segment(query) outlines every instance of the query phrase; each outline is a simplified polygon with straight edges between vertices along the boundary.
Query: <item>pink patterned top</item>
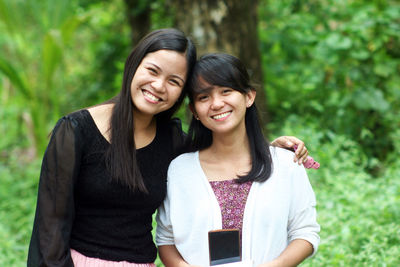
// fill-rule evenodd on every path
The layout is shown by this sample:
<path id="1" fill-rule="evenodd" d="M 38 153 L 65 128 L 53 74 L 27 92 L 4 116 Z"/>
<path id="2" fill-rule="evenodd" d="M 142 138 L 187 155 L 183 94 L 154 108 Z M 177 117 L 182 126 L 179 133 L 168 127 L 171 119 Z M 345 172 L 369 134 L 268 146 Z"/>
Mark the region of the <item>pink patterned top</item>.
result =
<path id="1" fill-rule="evenodd" d="M 210 184 L 214 192 L 219 203 L 221 209 L 222 219 L 222 229 L 239 229 L 240 235 L 240 239 L 242 235 L 243 218 L 245 206 L 247 199 L 252 183 L 251 181 L 241 184 L 236 183 L 234 178 L 233 180 L 215 181 L 210 181 Z"/>

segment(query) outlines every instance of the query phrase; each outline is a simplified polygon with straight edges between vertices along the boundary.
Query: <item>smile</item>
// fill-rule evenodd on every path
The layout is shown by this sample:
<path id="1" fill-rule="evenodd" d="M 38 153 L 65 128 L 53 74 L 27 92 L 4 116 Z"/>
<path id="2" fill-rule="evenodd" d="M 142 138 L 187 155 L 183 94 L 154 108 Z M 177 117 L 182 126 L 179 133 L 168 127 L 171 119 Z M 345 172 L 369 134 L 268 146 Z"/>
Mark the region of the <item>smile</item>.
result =
<path id="1" fill-rule="evenodd" d="M 227 118 L 232 112 L 233 111 L 227 111 L 229 112 L 225 112 L 217 115 L 211 116 L 212 119 L 217 120 L 223 120 Z"/>
<path id="2" fill-rule="evenodd" d="M 163 100 L 163 99 L 160 98 L 150 93 L 150 92 L 146 90 L 142 90 L 144 96 L 146 100 L 152 103 L 157 103 Z"/>

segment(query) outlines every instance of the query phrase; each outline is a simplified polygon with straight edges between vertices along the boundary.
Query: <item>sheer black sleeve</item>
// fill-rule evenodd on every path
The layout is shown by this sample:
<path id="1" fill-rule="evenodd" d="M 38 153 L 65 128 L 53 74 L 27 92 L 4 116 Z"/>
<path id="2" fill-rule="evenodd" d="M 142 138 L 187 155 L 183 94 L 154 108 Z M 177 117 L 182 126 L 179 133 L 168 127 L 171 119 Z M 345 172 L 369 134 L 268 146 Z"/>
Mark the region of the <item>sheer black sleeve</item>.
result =
<path id="1" fill-rule="evenodd" d="M 69 240 L 74 218 L 74 185 L 79 172 L 81 158 L 82 138 L 77 121 L 69 117 L 64 117 L 58 121 L 54 129 L 43 159 L 41 170 L 36 211 L 31 239 L 29 248 L 27 264 L 28 267 L 49 266 L 74 266 L 70 254 Z"/>

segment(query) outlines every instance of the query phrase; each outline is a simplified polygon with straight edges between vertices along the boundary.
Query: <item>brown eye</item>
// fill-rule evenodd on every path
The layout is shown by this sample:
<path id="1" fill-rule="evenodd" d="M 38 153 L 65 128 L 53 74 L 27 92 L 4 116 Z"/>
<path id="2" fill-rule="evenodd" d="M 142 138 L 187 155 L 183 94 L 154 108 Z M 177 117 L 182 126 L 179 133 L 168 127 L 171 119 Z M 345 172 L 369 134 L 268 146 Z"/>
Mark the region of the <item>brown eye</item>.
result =
<path id="1" fill-rule="evenodd" d="M 180 87 L 181 85 L 177 80 L 173 79 L 171 79 L 170 82 L 175 85 Z"/>
<path id="2" fill-rule="evenodd" d="M 157 74 L 157 70 L 153 68 L 148 68 L 149 71 L 153 74 Z"/>
<path id="3" fill-rule="evenodd" d="M 197 96 L 197 101 L 204 101 L 208 99 L 208 95 L 201 95 Z"/>

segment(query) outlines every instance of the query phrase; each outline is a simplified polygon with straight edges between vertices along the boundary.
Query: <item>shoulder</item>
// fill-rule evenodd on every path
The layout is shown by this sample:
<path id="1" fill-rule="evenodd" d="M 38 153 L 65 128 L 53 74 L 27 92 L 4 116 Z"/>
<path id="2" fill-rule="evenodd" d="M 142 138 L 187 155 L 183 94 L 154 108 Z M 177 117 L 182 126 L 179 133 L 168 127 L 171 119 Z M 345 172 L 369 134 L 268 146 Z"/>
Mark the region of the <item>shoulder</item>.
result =
<path id="1" fill-rule="evenodd" d="M 60 147 L 64 147 L 59 151 L 75 147 L 78 145 L 80 146 L 84 143 L 87 138 L 85 132 L 87 128 L 87 116 L 90 116 L 86 110 L 78 110 L 62 117 L 57 122 L 50 134 L 50 141 L 47 149 L 62 146 Z"/>
<path id="2" fill-rule="evenodd" d="M 197 161 L 198 157 L 198 152 L 191 152 L 189 153 L 185 153 L 180 155 L 173 160 L 172 161 L 170 165 L 170 168 L 179 168 L 179 169 L 183 168 L 187 168 L 191 166 Z"/>
<path id="3" fill-rule="evenodd" d="M 168 176 L 184 176 L 188 175 L 190 176 L 194 175 L 197 169 L 196 166 L 197 166 L 198 158 L 198 153 L 196 152 L 193 152 L 189 153 L 185 153 L 180 155 L 173 160 L 172 161 L 169 166 L 168 171 Z"/>
<path id="4" fill-rule="evenodd" d="M 188 150 L 185 147 L 186 135 L 184 132 L 183 133 L 181 120 L 177 118 L 172 118 L 172 119 L 168 121 L 167 125 L 171 135 L 172 135 L 172 144 L 174 153 L 174 157 Z"/>
<path id="5" fill-rule="evenodd" d="M 277 173 L 277 172 L 282 173 L 283 171 L 286 175 L 295 172 L 302 172 L 304 171 L 304 167 L 303 165 L 299 165 L 293 161 L 294 156 L 294 152 L 282 148 L 270 146 L 270 150 L 273 164 L 273 171 Z"/>
<path id="6" fill-rule="evenodd" d="M 278 147 L 270 146 L 271 158 L 272 156 L 273 161 L 282 161 L 286 163 L 286 162 L 290 163 L 289 162 L 293 163 L 294 152 Z"/>
<path id="7" fill-rule="evenodd" d="M 277 177 L 281 180 L 288 181 L 292 184 L 292 188 L 296 191 L 308 192 L 310 190 L 312 191 L 311 187 L 306 170 L 302 164 L 300 165 L 297 163 L 293 162 L 294 153 L 285 149 L 280 148 L 276 147 L 271 147 L 271 153 L 273 160 L 273 175 Z"/>
<path id="8" fill-rule="evenodd" d="M 181 143 L 184 139 L 184 133 L 182 129 L 182 123 L 180 119 L 178 118 L 173 118 L 163 123 L 164 126 L 170 130 L 173 135 L 174 139 L 174 143 L 175 142 Z"/>
<path id="9" fill-rule="evenodd" d="M 172 161 L 168 169 L 168 186 L 170 189 L 173 188 L 191 187 L 196 184 L 197 184 L 201 181 L 200 177 L 201 171 L 198 164 L 198 152 L 192 152 L 190 153 L 185 153 L 180 155 Z"/>
<path id="10" fill-rule="evenodd" d="M 180 119 L 178 118 L 172 118 L 167 120 L 163 119 L 157 118 L 157 124 L 158 124 L 163 127 L 161 128 L 173 130 L 177 132 L 181 132 L 182 130 L 182 124 Z"/>
<path id="11" fill-rule="evenodd" d="M 99 105 L 87 108 L 88 113 L 89 112 L 93 119 L 96 124 L 102 124 L 105 122 L 109 122 L 109 121 L 111 117 L 114 104 L 102 104 L 100 105 Z"/>
<path id="12" fill-rule="evenodd" d="M 59 133 L 59 134 L 67 132 L 74 132 L 75 135 L 91 135 L 95 121 L 91 114 L 89 109 L 81 109 L 76 111 L 75 111 L 68 114 L 59 119 L 53 129 L 52 134 Z"/>
<path id="13" fill-rule="evenodd" d="M 87 110 L 92 118 L 96 126 L 102 135 L 108 140 L 110 139 L 110 131 L 109 133 L 111 117 L 114 104 L 102 104 L 100 105 L 94 106 L 87 109 Z"/>
<path id="14" fill-rule="evenodd" d="M 174 128 L 174 129 L 182 131 L 182 123 L 180 119 L 178 118 L 173 118 L 169 120 L 169 123 L 170 127 Z"/>
<path id="15" fill-rule="evenodd" d="M 157 118 L 157 130 L 159 131 L 172 133 L 175 137 L 175 135 L 179 137 L 180 136 L 182 135 L 182 125 L 180 119 L 175 118 L 168 120 L 164 120 Z"/>
<path id="16" fill-rule="evenodd" d="M 53 130 L 53 133 L 57 131 L 59 131 L 59 129 L 71 129 L 75 130 L 84 128 L 85 124 L 86 118 L 89 114 L 86 110 L 79 110 L 68 114 L 59 119 L 56 124 Z"/>

